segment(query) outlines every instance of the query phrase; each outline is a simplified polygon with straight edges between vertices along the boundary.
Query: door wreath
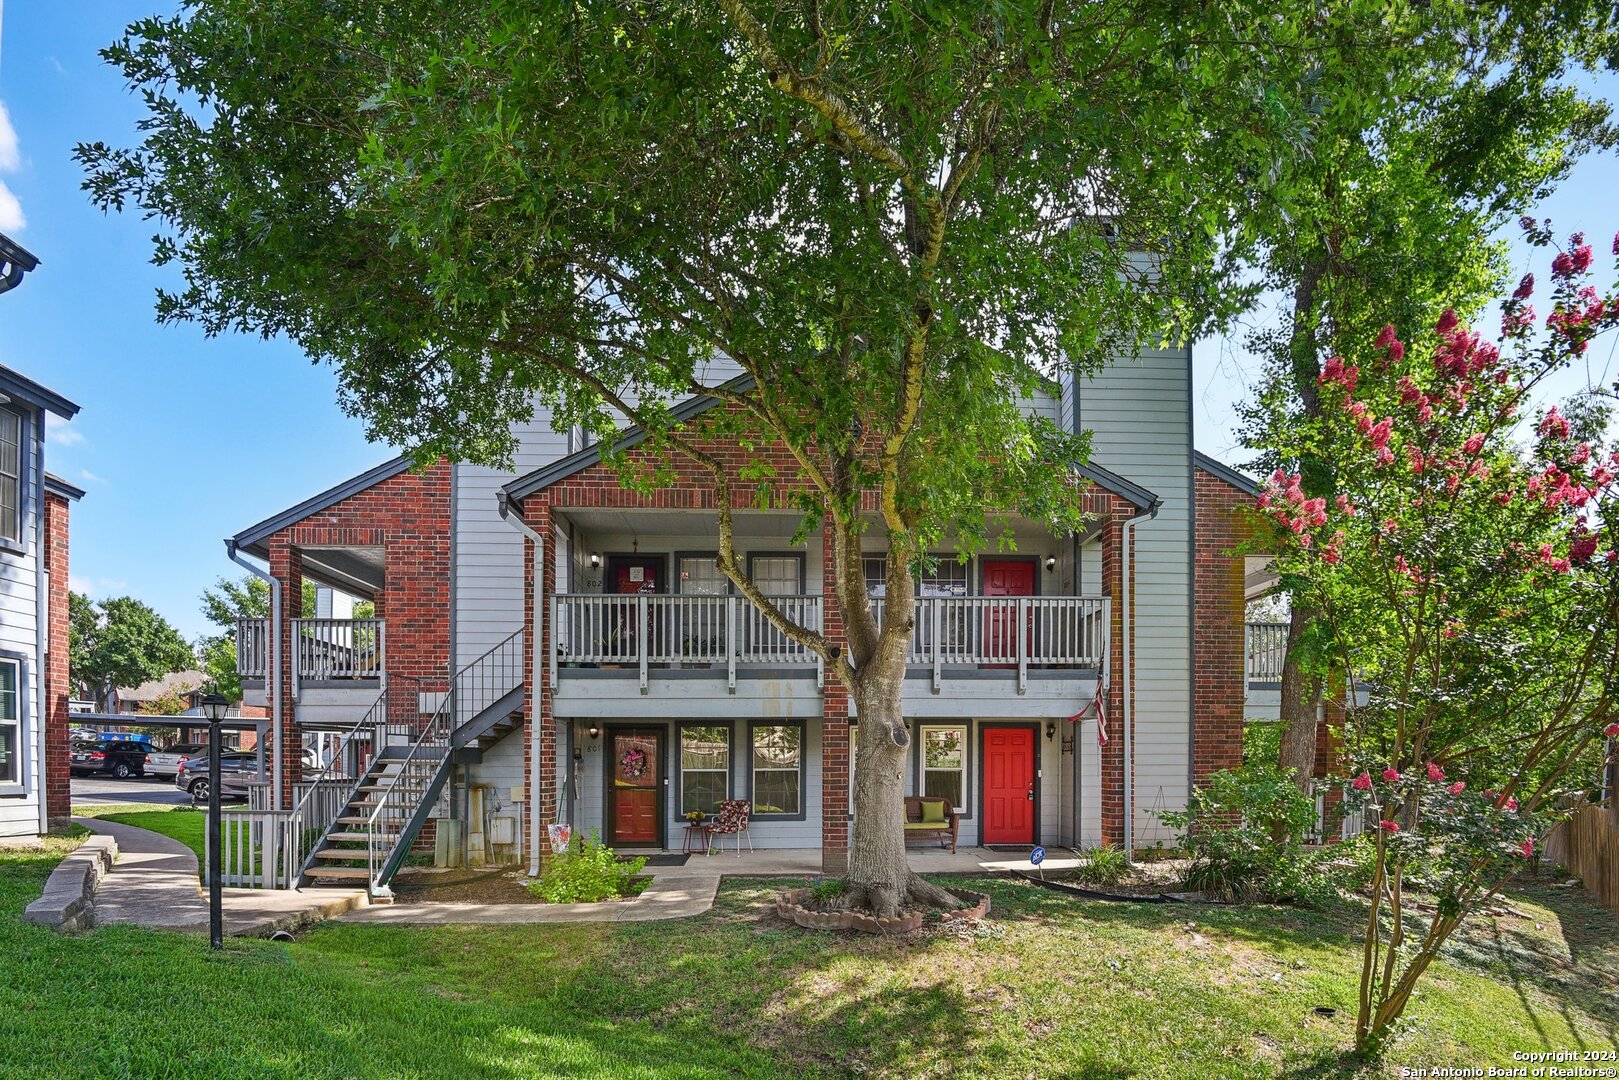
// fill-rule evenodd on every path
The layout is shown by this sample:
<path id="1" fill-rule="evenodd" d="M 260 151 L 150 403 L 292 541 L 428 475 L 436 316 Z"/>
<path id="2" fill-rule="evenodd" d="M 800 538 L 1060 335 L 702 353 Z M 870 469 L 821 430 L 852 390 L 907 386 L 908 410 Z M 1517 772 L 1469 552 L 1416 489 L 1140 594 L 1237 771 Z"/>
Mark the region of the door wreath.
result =
<path id="1" fill-rule="evenodd" d="M 644 750 L 632 747 L 622 754 L 620 762 L 620 771 L 623 778 L 633 780 L 644 776 L 647 770 L 647 756 Z"/>

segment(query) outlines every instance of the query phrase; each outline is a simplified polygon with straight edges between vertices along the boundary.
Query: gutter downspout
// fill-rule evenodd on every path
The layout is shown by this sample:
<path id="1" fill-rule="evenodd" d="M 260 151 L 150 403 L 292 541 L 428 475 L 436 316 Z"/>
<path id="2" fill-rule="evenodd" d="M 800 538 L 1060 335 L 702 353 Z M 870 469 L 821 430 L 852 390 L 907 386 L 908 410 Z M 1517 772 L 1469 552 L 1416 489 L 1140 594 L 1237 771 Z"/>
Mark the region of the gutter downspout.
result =
<path id="1" fill-rule="evenodd" d="M 530 836 L 528 870 L 530 878 L 540 874 L 540 832 L 541 826 L 540 797 L 542 774 L 540 731 L 541 727 L 540 704 L 543 693 L 542 633 L 544 622 L 543 570 L 545 555 L 545 540 L 519 516 L 512 516 L 509 496 L 504 490 L 497 493 L 497 509 L 500 517 L 535 545 L 534 572 L 534 604 L 529 643 L 533 690 L 529 716 L 530 784 L 529 827 Z"/>
<path id="2" fill-rule="evenodd" d="M 1147 510 L 1126 519 L 1121 528 L 1121 607 L 1123 685 L 1122 689 L 1123 785 L 1124 819 L 1123 826 L 1123 849 L 1127 862 L 1133 865 L 1133 659 L 1132 652 L 1133 632 L 1132 547 L 1135 527 L 1140 521 L 1155 518 L 1161 505 L 1161 500 L 1156 500 Z"/>
<path id="3" fill-rule="evenodd" d="M 282 703 L 280 693 L 280 652 L 283 598 L 281 582 L 267 571 L 244 559 L 240 554 L 235 539 L 225 539 L 229 559 L 269 585 L 271 612 L 270 616 L 268 662 L 266 683 L 272 716 L 272 745 L 274 749 L 271 762 L 272 792 L 272 809 L 282 809 L 283 729 Z"/>

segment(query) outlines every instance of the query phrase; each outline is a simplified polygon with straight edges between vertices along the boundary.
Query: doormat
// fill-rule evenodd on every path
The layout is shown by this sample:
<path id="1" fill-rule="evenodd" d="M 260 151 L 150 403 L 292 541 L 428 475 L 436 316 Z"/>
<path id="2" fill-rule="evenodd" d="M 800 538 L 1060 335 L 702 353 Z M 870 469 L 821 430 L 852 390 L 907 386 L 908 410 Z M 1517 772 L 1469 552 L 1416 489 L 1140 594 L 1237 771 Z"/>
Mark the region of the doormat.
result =
<path id="1" fill-rule="evenodd" d="M 990 845 L 984 845 L 987 850 L 1000 853 L 1027 854 L 1034 849 L 1032 845 L 1023 845 L 994 844 Z"/>
<path id="2" fill-rule="evenodd" d="M 690 856 L 686 854 L 657 854 L 647 856 L 645 865 L 651 867 L 676 867 L 685 865 Z"/>

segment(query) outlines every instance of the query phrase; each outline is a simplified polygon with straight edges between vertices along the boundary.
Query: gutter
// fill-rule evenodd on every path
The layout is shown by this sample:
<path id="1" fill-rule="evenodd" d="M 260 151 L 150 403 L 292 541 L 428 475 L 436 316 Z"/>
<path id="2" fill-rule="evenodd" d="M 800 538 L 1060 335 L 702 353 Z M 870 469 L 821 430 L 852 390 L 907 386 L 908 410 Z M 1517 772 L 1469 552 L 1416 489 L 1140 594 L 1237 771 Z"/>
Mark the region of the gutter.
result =
<path id="1" fill-rule="evenodd" d="M 530 640 L 530 665 L 533 689 L 530 702 L 529 731 L 530 770 L 529 830 L 530 834 L 528 872 L 531 878 L 540 874 L 540 835 L 541 825 L 540 798 L 542 777 L 540 704 L 543 694 L 542 632 L 544 615 L 543 570 L 545 555 L 545 540 L 519 516 L 512 516 L 510 496 L 503 490 L 497 493 L 497 510 L 500 518 L 535 545 L 534 572 L 534 602 Z"/>
<path id="2" fill-rule="evenodd" d="M 225 541 L 229 559 L 269 585 L 271 609 L 269 633 L 268 675 L 266 682 L 272 717 L 272 745 L 274 749 L 271 766 L 273 796 L 271 802 L 274 809 L 284 809 L 282 802 L 283 740 L 283 717 L 280 684 L 281 677 L 280 654 L 283 607 L 282 585 L 279 579 L 242 557 L 235 539 Z"/>

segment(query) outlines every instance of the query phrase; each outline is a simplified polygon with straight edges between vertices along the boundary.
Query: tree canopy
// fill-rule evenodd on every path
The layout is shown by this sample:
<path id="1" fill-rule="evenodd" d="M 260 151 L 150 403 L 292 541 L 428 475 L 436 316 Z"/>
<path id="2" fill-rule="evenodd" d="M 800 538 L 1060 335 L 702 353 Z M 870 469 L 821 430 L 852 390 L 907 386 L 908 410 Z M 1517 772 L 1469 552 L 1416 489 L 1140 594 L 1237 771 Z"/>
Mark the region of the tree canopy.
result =
<path id="1" fill-rule="evenodd" d="M 108 707 L 112 693 L 190 667 L 194 661 L 192 649 L 172 625 L 145 603 L 132 597 L 117 597 L 93 603 L 84 593 L 70 593 L 70 681 L 91 693 L 100 708 Z"/>

